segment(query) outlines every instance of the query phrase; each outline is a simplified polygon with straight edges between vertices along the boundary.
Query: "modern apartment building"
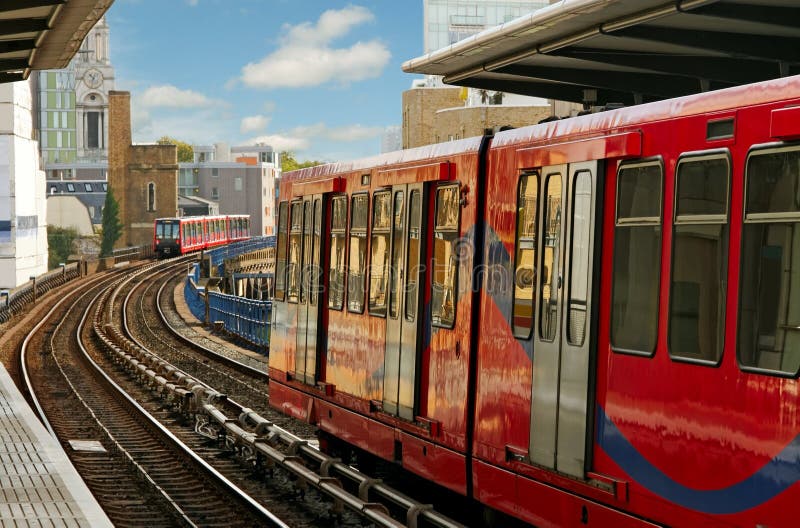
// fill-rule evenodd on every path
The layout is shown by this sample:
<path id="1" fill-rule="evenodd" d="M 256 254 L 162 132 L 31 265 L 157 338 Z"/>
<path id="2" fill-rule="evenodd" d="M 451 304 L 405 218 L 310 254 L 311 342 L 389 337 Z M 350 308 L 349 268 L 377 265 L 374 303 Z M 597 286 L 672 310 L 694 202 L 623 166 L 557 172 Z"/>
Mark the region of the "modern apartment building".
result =
<path id="1" fill-rule="evenodd" d="M 37 90 L 38 96 L 37 129 L 44 168 L 48 179 L 71 179 L 92 180 L 105 179 L 108 166 L 108 94 L 114 87 L 114 72 L 109 53 L 109 28 L 103 16 L 85 38 L 80 48 L 66 68 L 58 70 L 45 70 L 38 73 Z"/>
<path id="2" fill-rule="evenodd" d="M 190 163 L 179 163 L 179 194 L 183 196 L 201 198 L 219 203 L 219 214 L 249 214 L 251 218 L 251 230 L 252 234 L 273 235 L 275 231 L 276 182 L 280 175 L 279 155 L 270 146 L 262 145 L 228 147 L 222 143 L 211 146 L 194 146 L 194 160 Z"/>

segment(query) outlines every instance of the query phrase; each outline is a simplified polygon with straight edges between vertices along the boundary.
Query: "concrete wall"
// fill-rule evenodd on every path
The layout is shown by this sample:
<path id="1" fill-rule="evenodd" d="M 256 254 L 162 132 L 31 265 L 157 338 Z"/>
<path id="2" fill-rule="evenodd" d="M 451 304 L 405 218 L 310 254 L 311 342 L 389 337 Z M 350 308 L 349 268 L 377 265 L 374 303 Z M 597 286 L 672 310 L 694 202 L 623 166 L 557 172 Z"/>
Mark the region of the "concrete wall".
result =
<path id="1" fill-rule="evenodd" d="M 31 90 L 27 81 L 0 84 L 0 287 L 12 288 L 28 280 L 30 275 L 39 275 L 47 271 L 47 249 L 45 187 L 44 173 L 39 166 L 39 151 L 37 142 L 33 140 L 33 123 Z"/>
<path id="2" fill-rule="evenodd" d="M 57 226 L 65 228 L 75 228 L 81 236 L 90 236 L 94 235 L 94 228 L 86 205 L 80 201 L 77 197 L 73 196 L 56 195 L 52 196 L 47 199 L 47 207 L 48 221 L 51 226 Z"/>

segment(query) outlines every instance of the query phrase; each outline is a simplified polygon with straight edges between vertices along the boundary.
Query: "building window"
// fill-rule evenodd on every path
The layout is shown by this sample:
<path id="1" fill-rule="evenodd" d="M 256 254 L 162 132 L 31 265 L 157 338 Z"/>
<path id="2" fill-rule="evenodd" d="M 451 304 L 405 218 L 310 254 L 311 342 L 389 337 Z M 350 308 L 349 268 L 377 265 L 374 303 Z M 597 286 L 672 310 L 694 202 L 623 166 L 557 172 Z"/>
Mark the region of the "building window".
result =
<path id="1" fill-rule="evenodd" d="M 92 192 L 92 185 L 89 183 L 84 183 L 84 188 L 86 192 Z"/>
<path id="2" fill-rule="evenodd" d="M 75 189 L 74 184 L 68 182 L 67 187 L 68 192 L 75 192 Z"/>
<path id="3" fill-rule="evenodd" d="M 147 212 L 154 212 L 156 209 L 156 184 L 153 182 L 149 182 L 147 190 Z"/>
<path id="4" fill-rule="evenodd" d="M 243 186 L 242 179 L 241 177 L 236 177 L 234 180 L 234 185 L 235 191 L 241 191 L 243 190 Z"/>
<path id="5" fill-rule="evenodd" d="M 457 276 L 458 260 L 456 249 L 459 234 L 460 206 L 459 185 L 450 185 L 437 189 L 433 247 L 431 306 L 432 325 L 439 327 L 453 328 L 455 323 L 457 299 L 456 299 L 458 280 Z"/>
<path id="6" fill-rule="evenodd" d="M 219 199 L 219 195 L 218 188 L 217 187 L 213 187 L 211 191 L 211 198 L 215 200 L 217 200 Z"/>
<path id="7" fill-rule="evenodd" d="M 91 149 L 102 148 L 102 125 L 101 112 L 92 111 L 86 113 L 87 127 L 86 147 Z"/>
<path id="8" fill-rule="evenodd" d="M 611 344 L 616 351 L 651 355 L 655 350 L 657 334 L 658 300 L 660 271 L 662 170 L 660 162 L 623 165 L 619 170 L 617 180 L 617 214 L 614 235 L 614 258 L 612 278 Z"/>
<path id="9" fill-rule="evenodd" d="M 214 177 L 218 177 L 219 175 L 219 169 L 217 168 L 212 168 L 212 176 Z"/>
<path id="10" fill-rule="evenodd" d="M 742 269 L 740 275 L 740 302 L 738 356 L 740 364 L 745 369 L 796 377 L 800 366 L 800 250 L 800 147 L 757 151 L 750 155 L 746 168 L 745 211 L 742 241 Z"/>

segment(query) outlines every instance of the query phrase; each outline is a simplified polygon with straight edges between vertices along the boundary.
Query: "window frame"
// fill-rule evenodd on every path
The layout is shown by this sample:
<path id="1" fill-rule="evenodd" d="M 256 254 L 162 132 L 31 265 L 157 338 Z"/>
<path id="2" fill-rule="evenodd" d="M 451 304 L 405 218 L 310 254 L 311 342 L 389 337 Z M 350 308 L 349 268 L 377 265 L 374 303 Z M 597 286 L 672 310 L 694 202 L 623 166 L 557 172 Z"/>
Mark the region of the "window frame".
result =
<path id="1" fill-rule="evenodd" d="M 609 320 L 609 346 L 614 353 L 649 358 L 653 358 L 658 348 L 659 334 L 661 329 L 660 318 L 661 275 L 663 262 L 664 218 L 664 200 L 666 176 L 664 159 L 661 155 L 647 158 L 623 161 L 618 164 L 615 173 L 615 193 L 612 260 L 611 267 L 611 282 Z M 655 333 L 655 340 L 652 350 L 646 351 L 618 347 L 613 344 L 614 279 L 615 281 L 614 271 L 617 254 L 619 249 L 616 231 L 618 227 L 632 227 L 653 226 L 660 225 L 661 231 L 659 246 L 660 257 L 658 261 L 659 265 L 656 280 L 658 298 L 656 302 Z M 622 170 L 648 166 L 658 166 L 660 170 L 660 180 L 659 217 L 641 217 L 619 220 L 619 193 L 620 189 L 619 176 Z"/>
<path id="2" fill-rule="evenodd" d="M 737 287 L 736 340 L 735 346 L 736 350 L 735 354 L 737 364 L 740 370 L 747 373 L 757 374 L 786 379 L 797 379 L 800 375 L 800 365 L 794 373 L 758 367 L 749 366 L 742 363 L 740 355 L 742 298 L 742 288 L 744 260 L 745 254 L 742 248 L 744 240 L 745 228 L 746 224 L 762 224 L 796 222 L 800 223 L 800 211 L 793 213 L 753 213 L 748 215 L 747 210 L 748 198 L 749 168 L 751 159 L 755 156 L 766 155 L 770 153 L 800 151 L 800 144 L 794 143 L 773 142 L 769 143 L 752 145 L 748 151 L 744 162 L 742 183 L 743 187 L 743 193 L 741 216 L 739 245 L 740 249 L 739 261 L 738 265 L 739 279 Z"/>
<path id="3" fill-rule="evenodd" d="M 723 330 L 721 337 L 721 348 L 719 358 L 714 361 L 672 354 L 671 334 L 673 293 L 673 282 L 676 233 L 676 227 L 684 225 L 720 225 L 727 226 L 726 257 L 723 277 L 727 279 L 730 260 L 731 197 L 733 173 L 733 163 L 732 156 L 728 148 L 701 151 L 693 151 L 682 153 L 677 159 L 673 176 L 673 190 L 672 219 L 669 262 L 669 282 L 667 309 L 666 346 L 668 355 L 672 361 L 715 368 L 721 366 L 725 353 L 725 338 L 727 332 Z M 725 214 L 697 215 L 686 214 L 678 215 L 679 197 L 679 171 L 681 164 L 715 159 L 724 159 L 727 163 L 726 195 Z M 727 303 L 729 296 L 730 283 L 726 280 L 725 292 L 725 298 L 720 315 L 722 319 L 723 328 L 727 327 Z"/>
<path id="4" fill-rule="evenodd" d="M 289 224 L 289 201 L 284 200 L 278 203 L 278 232 L 276 235 L 276 250 L 275 254 L 276 258 L 275 281 L 275 285 L 273 299 L 282 302 L 286 302 L 286 294 L 288 275 L 288 252 Z M 281 213 L 281 208 L 285 208 L 285 223 L 283 231 L 283 244 L 281 244 L 281 231 L 280 227 Z M 284 250 L 283 268 L 282 272 L 278 269 L 278 265 L 281 246 Z M 280 290 L 280 297 L 278 294 L 278 279 L 281 274 L 283 275 L 282 290 Z"/>

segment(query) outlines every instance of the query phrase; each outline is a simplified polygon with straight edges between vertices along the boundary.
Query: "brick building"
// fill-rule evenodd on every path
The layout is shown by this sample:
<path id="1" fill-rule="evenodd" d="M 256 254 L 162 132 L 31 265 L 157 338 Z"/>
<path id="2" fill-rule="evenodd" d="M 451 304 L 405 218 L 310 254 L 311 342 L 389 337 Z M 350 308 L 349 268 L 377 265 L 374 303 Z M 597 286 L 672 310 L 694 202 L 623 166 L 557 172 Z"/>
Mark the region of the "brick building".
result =
<path id="1" fill-rule="evenodd" d="M 178 174 L 177 147 L 173 145 L 132 145 L 131 137 L 130 92 L 110 91 L 109 96 L 109 142 L 108 155 L 109 159 L 108 186 L 119 204 L 120 220 L 123 225 L 122 235 L 117 243 L 117 247 L 145 245 L 151 242 L 154 220 L 159 217 L 173 217 L 178 215 Z"/>

